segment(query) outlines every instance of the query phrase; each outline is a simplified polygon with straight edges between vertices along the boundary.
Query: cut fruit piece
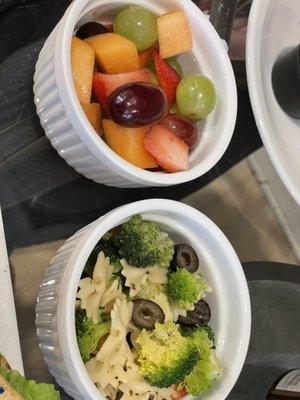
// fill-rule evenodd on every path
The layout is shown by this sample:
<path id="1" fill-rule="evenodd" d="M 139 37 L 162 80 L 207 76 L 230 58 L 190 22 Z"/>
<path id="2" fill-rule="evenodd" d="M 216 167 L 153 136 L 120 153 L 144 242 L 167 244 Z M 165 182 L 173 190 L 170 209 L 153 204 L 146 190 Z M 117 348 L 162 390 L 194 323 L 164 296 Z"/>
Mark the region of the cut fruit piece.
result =
<path id="1" fill-rule="evenodd" d="M 111 93 L 117 89 L 121 86 L 128 83 L 135 82 L 144 82 L 151 83 L 151 73 L 147 70 L 140 70 L 132 72 L 119 74 L 109 74 L 95 73 L 93 80 L 93 92 L 98 99 L 104 109 L 107 105 L 107 100 Z"/>
<path id="2" fill-rule="evenodd" d="M 146 149 L 160 166 L 169 172 L 177 172 L 187 170 L 189 166 L 188 147 L 184 141 L 182 140 L 166 126 L 161 124 L 159 124 L 151 127 L 144 140 L 144 144 Z"/>
<path id="3" fill-rule="evenodd" d="M 153 56 L 153 48 L 151 48 L 144 51 L 138 53 L 139 60 L 140 66 L 141 69 L 145 68 L 151 60 Z"/>
<path id="4" fill-rule="evenodd" d="M 96 60 L 101 70 L 106 73 L 115 74 L 135 71 L 140 69 L 137 49 L 134 43 L 128 39 L 116 33 L 107 33 L 105 34 L 97 35 L 84 40 L 94 48 Z"/>
<path id="5" fill-rule="evenodd" d="M 177 11 L 160 16 L 157 21 L 158 33 L 159 50 L 162 58 L 166 58 L 170 57 L 187 52 L 191 50 L 193 46 L 192 36 L 187 16 L 184 11 Z"/>
<path id="6" fill-rule="evenodd" d="M 164 91 L 167 97 L 169 104 L 171 104 L 175 101 L 176 95 L 176 90 L 181 78 L 179 74 L 164 60 L 161 58 L 159 53 L 157 49 L 154 49 L 153 53 L 154 61 L 154 65 L 158 81 L 161 87 Z"/>
<path id="7" fill-rule="evenodd" d="M 97 133 L 100 135 L 102 134 L 101 123 L 101 111 L 100 104 L 96 103 L 92 103 L 90 104 L 82 104 L 82 107 L 90 123 Z"/>
<path id="8" fill-rule="evenodd" d="M 111 149 L 115 151 L 119 156 L 136 166 L 143 169 L 156 168 L 157 164 L 151 156 L 146 150 L 144 146 L 144 139 L 150 127 L 129 128 L 118 125 L 111 120 L 105 119 L 103 121 L 103 127 L 106 140 Z"/>
<path id="9" fill-rule="evenodd" d="M 75 87 L 78 98 L 81 104 L 89 104 L 91 99 L 92 84 L 94 68 L 95 60 L 95 56 L 94 49 L 88 44 L 76 37 L 73 37 L 71 44 L 71 57 L 72 73 Z"/>

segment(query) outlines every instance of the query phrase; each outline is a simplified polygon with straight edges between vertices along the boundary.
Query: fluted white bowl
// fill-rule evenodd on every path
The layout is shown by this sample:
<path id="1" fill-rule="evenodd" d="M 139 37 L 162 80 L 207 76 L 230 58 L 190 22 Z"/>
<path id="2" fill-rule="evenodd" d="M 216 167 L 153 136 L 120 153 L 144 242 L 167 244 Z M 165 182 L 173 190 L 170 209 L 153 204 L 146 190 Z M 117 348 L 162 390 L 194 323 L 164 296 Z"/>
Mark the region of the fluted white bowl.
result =
<path id="1" fill-rule="evenodd" d="M 248 288 L 243 271 L 237 256 L 227 239 L 217 226 L 203 214 L 189 206 L 173 201 L 161 199 L 153 199 L 132 203 L 115 209 L 74 234 L 58 251 L 46 270 L 44 278 L 41 283 L 36 306 L 36 322 L 39 345 L 50 371 L 60 385 L 76 400 L 104 400 L 105 398 L 91 381 L 81 359 L 76 339 L 74 313 L 77 288 L 85 264 L 92 250 L 101 237 L 109 230 L 122 223 L 131 216 L 138 213 L 146 219 L 155 221 L 177 241 L 189 242 L 195 249 L 200 259 L 201 272 L 208 280 L 213 290 L 207 298 L 212 310 L 211 324 L 215 332 L 217 353 L 220 358 L 224 368 L 223 374 L 215 383 L 212 389 L 200 398 L 205 399 L 224 400 L 232 388 L 238 377 L 244 362 L 249 342 L 251 314 Z"/>
<path id="2" fill-rule="evenodd" d="M 146 0 L 118 0 L 113 2 L 109 0 L 74 0 L 46 42 L 39 56 L 34 77 L 34 90 L 37 113 L 47 136 L 61 157 L 81 174 L 97 182 L 112 186 L 124 187 L 167 186 L 190 181 L 204 174 L 216 164 L 224 153 L 231 139 L 236 119 L 237 103 L 236 85 L 232 67 L 223 43 L 206 17 L 191 0 L 154 0 L 150 2 Z M 190 54 L 179 56 L 186 75 L 193 73 L 204 73 L 213 81 L 217 92 L 217 100 L 215 108 L 209 117 L 198 124 L 201 137 L 199 143 L 190 153 L 190 170 L 170 174 L 170 173 L 146 171 L 136 167 L 118 156 L 95 132 L 88 121 L 78 100 L 73 83 L 71 67 L 71 39 L 75 28 L 88 21 L 97 20 L 110 23 L 121 8 L 129 4 L 137 4 L 148 8 L 160 15 L 169 11 L 180 9 L 185 11 L 189 19 L 193 35 L 194 47 Z"/>

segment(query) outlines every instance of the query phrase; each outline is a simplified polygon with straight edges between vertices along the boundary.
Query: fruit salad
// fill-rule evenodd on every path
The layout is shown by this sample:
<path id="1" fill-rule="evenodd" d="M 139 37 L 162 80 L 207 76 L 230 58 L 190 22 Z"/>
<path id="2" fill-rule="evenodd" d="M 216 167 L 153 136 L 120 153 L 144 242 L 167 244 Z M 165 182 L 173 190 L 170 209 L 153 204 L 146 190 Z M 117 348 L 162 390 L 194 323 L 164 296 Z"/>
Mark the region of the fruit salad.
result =
<path id="1" fill-rule="evenodd" d="M 222 370 L 220 362 L 216 354 L 214 334 L 210 326 L 211 312 L 208 293 L 212 290 L 202 273 L 203 269 L 196 251 L 189 243 L 174 243 L 172 237 L 154 222 L 145 220 L 141 215 L 134 215 L 128 221 L 108 232 L 100 239 L 87 260 L 79 285 L 76 297 L 75 321 L 78 346 L 82 359 L 92 381 L 109 400 L 172 400 L 181 398 L 189 394 L 195 396 L 202 395 L 214 385 Z"/>
<path id="2" fill-rule="evenodd" d="M 206 118 L 214 108 L 216 100 L 216 91 L 210 79 L 202 74 L 186 76 L 177 57 L 192 50 L 193 46 L 192 36 L 187 16 L 184 11 L 178 10 L 159 16 L 143 7 L 133 5 L 119 10 L 112 25 L 105 25 L 98 21 L 91 21 L 79 27 L 72 39 L 71 52 L 72 73 L 77 96 L 90 123 L 95 130 L 115 153 L 137 167 L 148 170 L 157 171 L 162 170 L 171 173 L 189 170 L 189 152 L 197 145 L 199 138 L 197 123 L 200 119 Z"/>

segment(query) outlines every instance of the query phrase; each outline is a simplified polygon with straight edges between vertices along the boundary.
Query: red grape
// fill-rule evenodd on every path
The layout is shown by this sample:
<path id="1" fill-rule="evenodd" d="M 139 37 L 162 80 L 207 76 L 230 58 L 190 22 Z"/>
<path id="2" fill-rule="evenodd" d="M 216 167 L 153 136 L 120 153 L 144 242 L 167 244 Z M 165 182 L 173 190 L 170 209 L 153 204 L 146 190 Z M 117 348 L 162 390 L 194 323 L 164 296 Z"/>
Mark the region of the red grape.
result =
<path id="1" fill-rule="evenodd" d="M 168 127 L 179 137 L 188 145 L 190 149 L 196 146 L 198 139 L 198 129 L 196 124 L 191 120 L 187 118 L 181 117 L 175 114 L 167 114 L 160 122 Z"/>
<path id="2" fill-rule="evenodd" d="M 100 23 L 96 22 L 88 22 L 80 27 L 77 31 L 76 34 L 77 37 L 83 40 L 83 39 L 100 34 L 107 33 L 111 31 L 105 26 Z"/>
<path id="3" fill-rule="evenodd" d="M 110 96 L 108 100 L 108 109 L 111 119 L 116 123 L 123 126 L 132 127 L 137 127 L 150 125 L 160 120 L 166 112 L 167 106 L 167 101 L 164 92 L 157 86 L 149 83 L 138 82 L 126 84 L 115 90 Z"/>

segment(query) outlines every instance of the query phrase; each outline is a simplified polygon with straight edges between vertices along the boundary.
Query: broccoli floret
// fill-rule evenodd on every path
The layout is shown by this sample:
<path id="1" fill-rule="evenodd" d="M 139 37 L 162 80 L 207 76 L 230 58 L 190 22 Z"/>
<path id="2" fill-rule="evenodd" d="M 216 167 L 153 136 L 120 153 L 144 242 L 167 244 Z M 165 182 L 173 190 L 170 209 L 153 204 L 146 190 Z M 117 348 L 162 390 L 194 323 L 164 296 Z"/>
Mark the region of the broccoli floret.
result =
<path id="1" fill-rule="evenodd" d="M 196 396 L 205 391 L 210 389 L 212 384 L 212 381 L 211 381 L 202 373 L 202 369 L 198 367 L 201 365 L 199 363 L 198 365 L 199 361 L 191 373 L 185 377 L 185 385 L 188 393 L 194 396 Z"/>
<path id="2" fill-rule="evenodd" d="M 168 322 L 165 324 L 156 323 L 154 331 L 149 331 L 143 330 L 138 336 L 136 341 L 140 346 L 138 353 L 138 360 L 140 364 L 140 371 L 148 382 L 153 386 L 160 387 L 168 387 L 183 381 L 185 376 L 189 374 L 193 369 L 199 358 L 199 354 L 194 344 L 188 339 L 182 336 L 179 331 L 178 326 L 172 322 Z"/>
<path id="3" fill-rule="evenodd" d="M 213 349 L 212 331 L 210 327 L 200 327 L 193 329 L 188 337 L 191 342 L 197 347 L 201 358 L 196 364 L 191 373 L 184 378 L 185 385 L 188 392 L 193 395 L 198 395 L 204 391 L 208 390 L 212 385 L 213 382 L 222 371 L 221 365 Z"/>
<path id="4" fill-rule="evenodd" d="M 203 328 L 201 329 L 203 329 L 207 332 L 208 338 L 212 341 L 213 345 L 214 348 L 215 341 L 215 337 L 214 333 L 212 329 L 209 325 L 205 325 L 201 327 Z"/>
<path id="5" fill-rule="evenodd" d="M 85 310 L 79 309 L 75 313 L 75 321 L 77 340 L 81 356 L 84 363 L 85 363 L 90 359 L 91 355 L 96 349 L 100 339 L 104 336 L 110 332 L 111 321 L 106 321 L 98 324 L 94 324 L 91 320 L 87 318 Z M 103 322 L 104 318 L 100 318 Z"/>
<path id="6" fill-rule="evenodd" d="M 120 256 L 126 259 L 128 263 L 134 266 L 143 268 L 151 266 L 158 265 L 165 267 L 169 267 L 171 261 L 174 253 L 174 244 L 167 233 L 161 231 L 155 222 L 143 221 L 141 215 L 135 215 L 127 222 L 122 225 L 120 232 L 116 235 L 114 239 L 119 251 Z"/>
<path id="7" fill-rule="evenodd" d="M 98 255 L 102 250 L 106 257 L 110 257 L 110 264 L 114 266 L 114 274 L 116 274 L 122 270 L 122 266 L 121 265 L 119 256 L 118 251 L 111 237 L 110 232 L 108 232 L 97 244 L 94 248 L 87 261 L 84 270 L 85 275 L 92 277 L 94 268 L 97 261 Z"/>
<path id="8" fill-rule="evenodd" d="M 214 333 L 212 329 L 209 325 L 205 325 L 201 326 L 201 328 L 194 326 L 195 327 L 184 325 L 180 325 L 180 331 L 182 335 L 186 337 L 189 336 L 190 336 L 194 333 L 199 329 L 202 329 L 206 331 L 209 339 L 214 343 L 215 339 Z"/>
<path id="9" fill-rule="evenodd" d="M 202 360 L 203 359 L 208 359 L 211 353 L 211 349 L 212 349 L 214 345 L 212 339 L 211 341 L 210 335 L 206 328 L 200 327 L 198 327 L 193 330 L 189 336 L 189 338 L 192 342 L 197 348 L 200 354 Z"/>
<path id="10" fill-rule="evenodd" d="M 178 268 L 176 271 L 169 274 L 168 281 L 166 289 L 166 293 L 170 301 L 174 302 L 179 306 L 185 309 L 191 309 L 194 303 L 197 303 L 202 297 L 205 292 L 209 287 L 205 279 L 198 275 L 190 273 L 186 269 L 182 268 Z"/>

